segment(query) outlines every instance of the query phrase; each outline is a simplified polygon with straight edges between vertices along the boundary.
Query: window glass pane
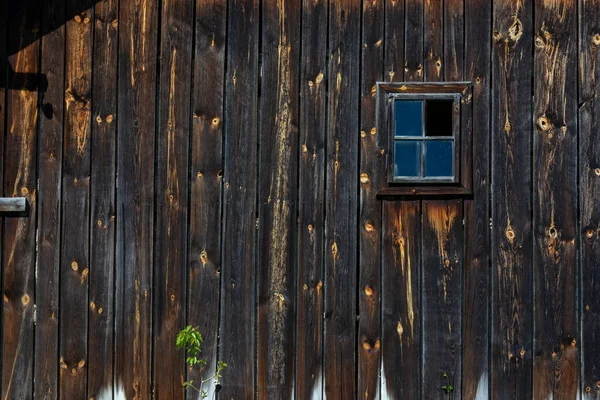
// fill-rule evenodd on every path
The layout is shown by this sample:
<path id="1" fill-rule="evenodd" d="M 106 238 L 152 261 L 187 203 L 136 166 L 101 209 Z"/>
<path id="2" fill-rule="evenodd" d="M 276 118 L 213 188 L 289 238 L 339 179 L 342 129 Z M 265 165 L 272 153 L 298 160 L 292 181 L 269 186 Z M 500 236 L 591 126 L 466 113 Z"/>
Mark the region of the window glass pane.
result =
<path id="1" fill-rule="evenodd" d="M 449 99 L 443 100 L 426 100 L 426 127 L 425 132 L 426 136 L 452 136 L 453 128 L 452 130 L 453 120 L 453 101 Z"/>
<path id="2" fill-rule="evenodd" d="M 422 153 L 421 149 L 422 143 L 421 141 L 406 140 L 395 140 L 395 155 L 394 176 L 415 177 L 420 176 L 421 166 L 421 157 Z"/>
<path id="3" fill-rule="evenodd" d="M 425 142 L 425 177 L 449 177 L 453 176 L 453 166 L 454 162 L 452 145 L 454 141 L 448 140 L 430 140 Z"/>
<path id="4" fill-rule="evenodd" d="M 422 136 L 423 128 L 423 102 L 420 100 L 395 100 L 395 136 Z"/>

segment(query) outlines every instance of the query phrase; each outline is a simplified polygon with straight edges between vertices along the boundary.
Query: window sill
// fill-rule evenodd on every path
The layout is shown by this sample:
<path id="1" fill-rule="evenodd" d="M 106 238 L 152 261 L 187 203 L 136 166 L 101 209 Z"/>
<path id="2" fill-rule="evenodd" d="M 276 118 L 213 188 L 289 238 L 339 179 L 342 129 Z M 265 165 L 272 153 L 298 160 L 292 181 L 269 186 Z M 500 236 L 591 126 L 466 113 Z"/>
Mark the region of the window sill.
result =
<path id="1" fill-rule="evenodd" d="M 471 198 L 473 194 L 472 190 L 467 189 L 461 185 L 455 186 L 442 186 L 438 185 L 434 186 L 418 186 L 392 186 L 384 188 L 377 193 L 377 199 L 382 200 L 405 198 L 419 198 L 423 197 L 432 198 L 438 197 L 451 198 Z"/>

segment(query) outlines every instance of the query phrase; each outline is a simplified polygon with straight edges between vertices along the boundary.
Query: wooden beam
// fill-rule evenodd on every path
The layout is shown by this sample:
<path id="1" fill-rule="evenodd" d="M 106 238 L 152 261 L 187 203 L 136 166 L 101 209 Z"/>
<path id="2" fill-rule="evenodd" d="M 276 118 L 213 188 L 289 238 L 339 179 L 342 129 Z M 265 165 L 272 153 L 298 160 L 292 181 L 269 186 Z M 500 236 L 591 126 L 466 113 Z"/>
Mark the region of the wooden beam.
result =
<path id="1" fill-rule="evenodd" d="M 25 197 L 17 197 L 15 198 L 0 198 L 0 213 L 18 212 L 22 212 L 26 211 L 27 207 L 27 201 Z"/>

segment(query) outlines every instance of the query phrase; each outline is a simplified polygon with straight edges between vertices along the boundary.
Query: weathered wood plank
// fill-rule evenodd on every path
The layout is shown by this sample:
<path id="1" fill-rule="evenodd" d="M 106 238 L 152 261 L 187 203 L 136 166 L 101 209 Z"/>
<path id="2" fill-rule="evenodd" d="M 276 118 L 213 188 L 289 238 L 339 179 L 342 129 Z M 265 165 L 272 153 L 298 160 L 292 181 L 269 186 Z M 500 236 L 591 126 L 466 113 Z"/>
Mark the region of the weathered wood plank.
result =
<path id="1" fill-rule="evenodd" d="M 359 92 L 360 22 L 361 11 L 360 0 L 332 1 L 329 7 L 329 80 L 326 174 L 326 215 L 325 272 L 326 276 L 325 291 L 325 395 L 332 398 L 354 398 L 356 390 L 355 378 L 356 330 L 356 295 L 357 242 L 358 176 Z"/>
<path id="2" fill-rule="evenodd" d="M 229 0 L 228 6 L 227 68 L 226 87 L 227 103 L 225 113 L 225 169 L 223 257 L 220 328 L 220 358 L 229 365 L 223 375 L 224 386 L 221 395 L 225 398 L 250 398 L 254 395 L 255 366 L 256 280 L 255 275 L 256 227 L 257 223 L 256 202 L 257 185 L 256 174 L 258 161 L 257 146 L 258 82 L 259 0 Z"/>
<path id="3" fill-rule="evenodd" d="M 600 344 L 600 279 L 598 264 L 600 257 L 600 208 L 597 203 L 600 196 L 600 141 L 596 140 L 600 127 L 600 99 L 597 94 L 600 93 L 600 0 L 581 0 L 579 4 L 579 105 L 579 158 L 580 194 L 579 198 L 580 216 L 581 276 L 581 392 L 588 398 L 600 399 L 600 388 L 597 384 L 600 380 L 600 359 L 598 355 Z"/>
<path id="4" fill-rule="evenodd" d="M 533 394 L 535 398 L 571 399 L 576 397 L 579 387 L 579 335 L 577 309 L 578 284 L 577 255 L 577 151 L 577 78 L 575 72 L 577 68 L 577 3 L 573 0 L 535 0 L 534 101 L 534 189 L 533 193 L 534 215 L 534 251 L 533 255 L 535 296 L 534 383 Z"/>
<path id="5" fill-rule="evenodd" d="M 424 0 L 405 0 L 404 55 L 404 81 L 422 81 L 424 76 L 423 72 L 424 58 Z"/>
<path id="6" fill-rule="evenodd" d="M 440 387 L 447 383 L 443 375 L 447 374 L 455 393 L 461 393 L 462 317 L 461 311 L 462 293 L 462 275 L 464 236 L 463 227 L 462 200 L 424 200 L 422 222 L 422 288 L 423 348 L 422 397 L 443 399 L 448 397 Z"/>
<path id="7" fill-rule="evenodd" d="M 127 398 L 150 398 L 152 386 L 151 368 L 152 362 L 152 298 L 154 223 L 154 169 L 156 66 L 158 6 L 156 1 L 121 0 L 119 8 L 118 92 L 117 195 L 117 221 L 115 319 L 116 340 L 115 353 L 115 383 L 122 384 Z"/>
<path id="8" fill-rule="evenodd" d="M 494 3 L 493 13 L 492 92 L 492 190 L 494 194 L 492 205 L 492 293 L 491 397 L 530 399 L 532 395 L 533 326 L 532 291 L 532 266 L 531 195 L 532 191 L 531 170 L 531 104 L 522 100 L 531 97 L 532 55 L 532 22 L 533 8 L 531 2 L 518 2 L 499 0 Z"/>
<path id="9" fill-rule="evenodd" d="M 301 0 L 281 0 L 276 2 L 264 2 L 262 9 L 262 67 L 260 117 L 259 143 L 260 147 L 259 182 L 259 227 L 258 258 L 259 262 L 258 367 L 258 397 L 262 399 L 273 398 L 292 398 L 294 389 L 296 292 L 297 198 L 299 94 L 299 69 L 301 6 Z"/>
<path id="10" fill-rule="evenodd" d="M 195 1 L 196 12 L 195 16 L 194 83 L 192 106 L 193 115 L 191 144 L 190 219 L 189 235 L 190 247 L 190 266 L 188 300 L 188 324 L 198 327 L 203 337 L 202 356 L 207 362 L 207 367 L 188 370 L 188 379 L 197 382 L 210 378 L 216 367 L 217 359 L 221 258 L 221 206 L 223 167 L 222 163 L 223 109 L 227 7 L 227 0 Z M 209 380 L 204 386 L 209 394 L 214 392 L 213 380 Z M 198 394 L 190 388 L 187 394 L 189 398 L 195 398 Z"/>
<path id="11" fill-rule="evenodd" d="M 80 10 L 76 0 L 70 0 L 66 5 L 67 14 L 74 17 L 66 22 L 65 69 L 65 110 L 63 155 L 61 224 L 62 228 L 61 249 L 59 329 L 59 364 L 60 368 L 59 385 L 59 394 L 62 399 L 85 398 L 87 387 L 87 353 L 89 257 L 89 238 L 91 133 L 92 118 L 91 114 L 93 33 L 93 8 Z"/>
<path id="12" fill-rule="evenodd" d="M 155 181 L 156 211 L 156 227 L 154 295 L 154 326 L 152 331 L 154 343 L 154 397 L 171 399 L 183 398 L 184 390 L 182 385 L 185 375 L 185 355 L 183 351 L 173 351 L 178 331 L 184 328 L 186 316 L 187 241 L 188 209 L 188 164 L 189 152 L 192 51 L 193 19 L 194 3 L 186 0 L 162 2 L 161 10 L 159 83 L 158 88 L 158 110 L 157 159 Z"/>
<path id="13" fill-rule="evenodd" d="M 444 3 L 443 17 L 444 53 L 443 57 L 444 61 L 443 68 L 446 81 L 462 81 L 464 77 L 465 55 L 465 0 L 445 0 Z M 485 19 L 482 23 L 476 22 L 477 28 L 481 25 L 485 26 Z M 485 45 L 482 39 L 481 45 Z"/>
<path id="14" fill-rule="evenodd" d="M 101 391 L 112 388 L 114 375 L 113 371 L 114 321 L 114 263 L 116 211 L 115 206 L 117 100 L 118 0 L 109 0 L 95 4 L 94 20 L 93 89 L 91 138 L 90 261 L 89 302 L 88 374 L 88 398 L 96 398 Z"/>
<path id="15" fill-rule="evenodd" d="M 45 76 L 48 85 L 45 91 L 41 93 L 40 104 L 38 168 L 39 173 L 38 210 L 38 239 L 36 294 L 36 352 L 34 370 L 34 399 L 47 399 L 56 398 L 58 394 L 58 353 L 59 339 L 58 335 L 59 313 L 60 230 L 61 216 L 61 179 L 63 143 L 64 97 L 65 36 L 64 17 L 66 11 L 64 1 L 53 0 L 45 2 L 41 18 L 41 28 L 43 32 L 50 32 L 41 39 L 41 74 Z"/>
<path id="16" fill-rule="evenodd" d="M 4 195 L 4 171 L 5 155 L 4 150 L 5 146 L 6 118 L 6 92 L 8 55 L 7 54 L 7 40 L 8 26 L 7 22 L 8 6 L 7 1 L 0 3 L 0 195 Z M 4 240 L 0 239 L 0 279 L 2 279 L 4 268 Z M 0 310 L 0 337 L 4 338 L 3 332 L 4 322 L 4 306 Z M 0 377 L 3 377 L 3 354 L 2 347 L 0 344 Z M 0 223 L 0 238 L 4 237 L 4 223 Z M 3 393 L 2 389 L 3 379 L 0 378 L 0 393 Z M 4 285 L 2 284 L 1 291 L 4 299 Z"/>
<path id="17" fill-rule="evenodd" d="M 421 265 L 420 251 L 421 231 L 421 201 L 383 201 L 383 245 L 382 300 L 384 327 L 382 334 L 383 354 L 382 385 L 381 394 L 382 399 L 402 398 L 407 400 L 420 398 L 421 360 L 421 308 L 419 280 Z"/>
<path id="18" fill-rule="evenodd" d="M 40 22 L 39 18 L 40 2 L 36 0 L 29 0 L 20 2 L 7 2 L 7 46 L 12 50 L 8 57 L 8 74 L 6 84 L 12 90 L 6 90 L 6 120 L 3 193 L 5 197 L 26 197 L 30 206 L 30 212 L 27 218 L 6 218 L 4 222 L 3 241 L 3 291 L 4 295 L 2 337 L 2 397 L 6 399 L 19 398 L 31 398 L 33 391 L 34 339 L 34 281 L 37 204 L 37 178 L 36 170 L 38 115 L 37 111 L 38 99 L 37 86 L 39 82 L 39 40 Z"/>
<path id="19" fill-rule="evenodd" d="M 319 398 L 323 396 L 324 386 L 323 356 L 324 298 L 323 281 L 325 222 L 324 212 L 326 120 L 326 96 L 327 82 L 324 78 L 327 66 L 327 34 L 328 4 L 327 0 L 303 0 L 302 11 L 301 55 L 300 142 L 298 212 L 298 282 L 297 329 L 296 350 L 297 354 L 296 377 L 296 398 Z"/>
<path id="20" fill-rule="evenodd" d="M 16 197 L 14 198 L 0 198 L 0 212 L 5 213 L 12 213 L 25 212 L 27 209 L 27 199 L 24 197 Z"/>
<path id="21" fill-rule="evenodd" d="M 444 80 L 445 65 L 442 65 L 444 57 L 444 0 L 428 0 L 424 2 L 424 30 L 423 36 L 425 57 L 424 58 L 424 72 L 426 81 L 440 81 Z"/>
<path id="22" fill-rule="evenodd" d="M 376 132 L 376 82 L 383 80 L 384 46 L 384 0 L 363 2 L 362 23 L 360 106 L 360 179 L 359 241 L 359 302 L 358 355 L 358 394 L 361 399 L 373 399 L 378 395 L 379 383 L 381 331 L 380 284 L 381 250 L 380 246 L 381 230 L 381 203 L 377 201 L 376 194 L 385 184 L 386 177 L 385 156 L 388 140 L 388 132 Z"/>
<path id="23" fill-rule="evenodd" d="M 394 1 L 384 0 L 385 6 L 384 19 L 384 33 L 385 37 L 384 42 L 384 75 L 382 80 L 391 82 L 398 81 L 402 81 L 408 77 L 404 78 L 405 64 L 405 54 L 404 50 L 405 42 L 405 29 L 406 25 L 405 16 L 405 1 Z M 408 21 L 409 24 L 414 21 Z M 422 40 L 422 36 L 419 40 Z"/>
<path id="24" fill-rule="evenodd" d="M 469 399 L 482 399 L 488 397 L 489 383 L 489 310 L 489 248 L 490 244 L 489 223 L 489 185 L 490 73 L 489 63 L 491 50 L 490 38 L 492 2 L 484 2 L 464 1 L 464 15 L 465 21 L 464 78 L 472 82 L 472 116 L 469 122 L 472 135 L 472 178 L 473 200 L 464 200 L 465 236 L 464 288 L 463 303 L 463 329 L 462 398 Z"/>

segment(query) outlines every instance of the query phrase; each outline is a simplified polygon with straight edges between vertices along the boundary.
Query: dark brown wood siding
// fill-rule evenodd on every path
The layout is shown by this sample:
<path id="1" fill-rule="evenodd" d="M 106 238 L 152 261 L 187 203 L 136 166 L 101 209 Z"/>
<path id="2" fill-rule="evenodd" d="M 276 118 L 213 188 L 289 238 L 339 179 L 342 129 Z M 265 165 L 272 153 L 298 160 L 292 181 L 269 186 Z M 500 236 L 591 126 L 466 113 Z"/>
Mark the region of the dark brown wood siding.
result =
<path id="1" fill-rule="evenodd" d="M 0 265 L 2 269 L 2 398 L 97 398 L 122 392 L 130 399 L 195 399 L 194 389 L 183 390 L 183 380 L 207 380 L 219 359 L 229 364 L 222 378 L 221 398 L 444 399 L 445 373 L 453 388 L 452 399 L 555 399 L 600 398 L 600 206 L 600 100 L 600 0 L 20 0 L 0 3 L 0 197 L 27 197 L 27 212 L 0 215 Z M 390 131 L 377 120 L 389 107 L 375 84 L 379 82 L 471 82 L 460 107 L 464 146 L 460 164 L 470 195 L 403 197 L 375 197 L 386 186 Z M 190 323 L 204 335 L 203 353 L 208 365 L 189 368 L 174 343 L 177 332 Z"/>

